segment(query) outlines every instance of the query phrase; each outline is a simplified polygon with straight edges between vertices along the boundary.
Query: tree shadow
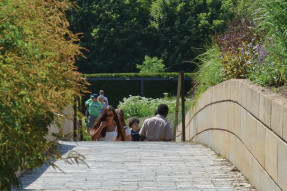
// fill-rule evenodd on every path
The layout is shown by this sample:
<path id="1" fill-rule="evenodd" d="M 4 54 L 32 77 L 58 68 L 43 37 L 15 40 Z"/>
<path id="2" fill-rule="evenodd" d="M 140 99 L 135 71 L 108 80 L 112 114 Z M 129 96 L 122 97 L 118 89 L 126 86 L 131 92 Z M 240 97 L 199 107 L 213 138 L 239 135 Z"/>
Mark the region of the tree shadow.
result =
<path id="1" fill-rule="evenodd" d="M 46 172 L 49 167 L 51 167 L 51 162 L 55 162 L 57 160 L 53 159 L 48 159 L 43 165 L 36 168 L 27 170 L 21 175 L 19 179 L 22 185 L 22 189 L 25 189 L 26 188 L 34 182 Z M 73 150 L 76 146 L 76 145 L 65 144 L 61 144 L 57 146 L 57 150 L 61 155 L 62 156 Z M 55 166 L 55 170 L 58 169 L 64 173 L 62 170 L 56 167 Z M 15 187 L 12 191 L 16 191 Z M 29 190 L 31 189 L 26 189 Z M 33 190 L 32 188 L 31 190 Z"/>

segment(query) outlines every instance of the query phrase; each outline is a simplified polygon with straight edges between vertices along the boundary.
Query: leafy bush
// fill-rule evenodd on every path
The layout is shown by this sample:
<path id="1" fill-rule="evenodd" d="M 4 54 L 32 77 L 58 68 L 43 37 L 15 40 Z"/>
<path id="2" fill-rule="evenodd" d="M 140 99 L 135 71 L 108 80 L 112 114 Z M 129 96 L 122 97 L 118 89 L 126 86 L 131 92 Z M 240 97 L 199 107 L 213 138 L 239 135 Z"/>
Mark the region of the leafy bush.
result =
<path id="1" fill-rule="evenodd" d="M 242 21 L 234 20 L 229 27 L 231 28 L 222 35 L 216 35 L 216 43 L 219 48 L 220 53 L 219 57 L 219 61 L 222 65 L 224 72 L 224 80 L 235 78 L 240 79 L 244 78 L 248 78 L 251 68 L 257 61 L 258 53 L 257 55 L 255 47 L 260 43 L 261 37 L 257 34 L 255 29 L 253 23 L 247 19 L 243 19 Z"/>
<path id="2" fill-rule="evenodd" d="M 281 86 L 286 82 L 287 68 L 286 64 L 282 64 L 275 61 L 269 61 L 271 62 L 266 62 L 261 64 L 260 66 L 258 65 L 254 67 L 254 71 L 250 74 L 250 79 L 254 82 L 261 85 L 266 86 L 274 86 L 276 87 Z"/>
<path id="3" fill-rule="evenodd" d="M 141 70 L 140 71 L 140 73 L 154 73 L 165 72 L 166 69 L 162 59 L 158 59 L 157 57 L 150 58 L 152 57 L 146 56 L 145 55 L 145 59 L 142 65 L 136 65 L 137 69 Z"/>
<path id="4" fill-rule="evenodd" d="M 171 112 L 175 110 L 175 100 L 171 100 L 167 98 L 161 99 L 158 98 L 158 99 L 147 98 L 139 96 L 129 96 L 128 98 L 124 98 L 122 103 L 121 101 L 117 108 L 121 108 L 124 112 L 125 114 L 125 118 L 138 117 L 143 117 L 155 115 L 154 114 L 159 104 L 164 103 L 168 105 Z"/>
<path id="5" fill-rule="evenodd" d="M 176 105 L 176 99 L 175 97 L 171 98 L 169 98 L 167 93 L 164 93 L 165 97 L 163 98 L 159 98 L 155 99 L 142 97 L 138 96 L 129 96 L 128 98 L 124 98 L 123 100 L 124 101 L 119 104 L 118 108 L 121 108 L 124 112 L 126 120 L 127 119 L 133 117 L 138 117 L 140 118 L 153 116 L 159 104 L 164 104 L 168 105 L 169 109 L 169 116 L 170 116 L 175 113 Z M 189 107 L 190 99 L 187 99 L 185 106 L 186 106 L 186 111 Z M 181 109 L 179 106 L 179 114 L 181 113 Z"/>
<path id="6" fill-rule="evenodd" d="M 251 9 L 242 10 L 242 5 L 247 1 L 243 0 L 238 2 L 238 19 L 230 25 L 228 30 L 223 34 L 217 34 L 215 37 L 215 42 L 212 49 L 198 57 L 202 63 L 195 75 L 195 97 L 197 98 L 210 86 L 221 82 L 221 81 L 233 78 L 249 78 L 254 82 L 264 86 L 280 86 L 286 83 L 287 75 L 287 14 L 286 10 L 287 4 L 287 0 L 278 1 L 274 0 L 262 0 L 250 3 L 250 7 L 256 6 L 259 8 L 255 14 L 247 11 Z M 240 15 L 249 16 L 243 19 L 239 17 Z"/>
<path id="7" fill-rule="evenodd" d="M 261 6 L 262 6 L 258 13 L 257 17 L 260 22 L 260 27 L 264 28 L 268 33 L 271 38 L 274 39 L 274 44 L 279 48 L 279 52 L 275 51 L 280 54 L 285 61 L 286 63 L 287 57 L 286 59 L 287 53 L 287 13 L 286 9 L 287 5 L 287 0 L 260 0 Z"/>
<path id="8" fill-rule="evenodd" d="M 85 120 L 85 117 L 82 117 L 82 121 L 83 135 L 83 141 L 91 141 L 91 135 L 88 133 Z"/>
<path id="9" fill-rule="evenodd" d="M 76 71 L 74 64 L 76 56 L 81 54 L 78 43 L 78 37 L 68 30 L 69 24 L 65 16 L 65 11 L 69 5 L 68 0 L 41 1 L 43 0 L 20 0 L 18 1 L 0 1 L 0 8 L 0 107 L 0 190 L 10 190 L 13 184 L 16 188 L 21 188 L 16 176 L 16 171 L 35 167 L 44 163 L 49 157 L 59 157 L 58 153 L 52 154 L 50 151 L 52 144 L 45 139 L 48 131 L 47 127 L 53 121 L 57 121 L 57 117 L 66 106 L 72 102 L 74 96 L 79 96 L 80 92 L 83 88 L 83 82 L 81 76 Z"/>
<path id="10" fill-rule="evenodd" d="M 264 86 L 281 86 L 286 82 L 287 76 L 287 19 L 286 10 L 287 0 L 280 1 L 272 0 L 260 0 L 256 5 L 260 7 L 253 19 L 255 24 L 247 19 L 243 19 L 241 23 L 235 22 L 230 26 L 230 30 L 223 35 L 219 35 L 216 37 L 217 43 L 220 49 L 220 61 L 225 73 L 224 79 L 237 78 L 249 78 L 254 82 Z"/>
<path id="11" fill-rule="evenodd" d="M 274 40 L 268 37 L 266 42 L 265 41 L 263 45 L 259 45 L 259 43 L 256 47 L 256 53 L 258 57 L 259 62 L 253 66 L 252 70 L 249 77 L 252 81 L 258 84 L 265 86 L 279 86 L 283 85 L 286 80 L 287 71 L 287 67 L 284 61 L 280 55 L 280 54 L 275 53 L 280 49 L 274 42 Z"/>
<path id="12" fill-rule="evenodd" d="M 261 47 L 261 52 L 267 55 L 261 60 L 261 64 L 256 66 L 255 67 L 250 77 L 253 81 L 257 83 L 262 85 L 273 86 L 280 86 L 286 83 L 287 77 L 287 10 L 286 12 L 287 1 L 285 0 L 275 1 L 277 0 L 259 0 L 261 6 L 258 11 L 257 18 L 258 27 L 265 30 L 267 34 L 264 43 Z"/>

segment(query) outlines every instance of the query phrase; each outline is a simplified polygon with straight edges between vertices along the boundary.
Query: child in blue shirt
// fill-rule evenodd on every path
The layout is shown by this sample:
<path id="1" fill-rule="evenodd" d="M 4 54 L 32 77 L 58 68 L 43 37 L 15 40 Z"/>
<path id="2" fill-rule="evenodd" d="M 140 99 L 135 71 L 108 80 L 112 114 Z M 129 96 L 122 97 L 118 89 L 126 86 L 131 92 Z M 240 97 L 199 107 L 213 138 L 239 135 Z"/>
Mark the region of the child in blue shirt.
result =
<path id="1" fill-rule="evenodd" d="M 129 121 L 129 126 L 131 129 L 131 140 L 134 141 L 139 141 L 140 139 L 139 130 L 138 125 L 139 127 L 139 121 L 140 123 L 139 119 L 134 117 L 135 118 L 131 118 Z"/>

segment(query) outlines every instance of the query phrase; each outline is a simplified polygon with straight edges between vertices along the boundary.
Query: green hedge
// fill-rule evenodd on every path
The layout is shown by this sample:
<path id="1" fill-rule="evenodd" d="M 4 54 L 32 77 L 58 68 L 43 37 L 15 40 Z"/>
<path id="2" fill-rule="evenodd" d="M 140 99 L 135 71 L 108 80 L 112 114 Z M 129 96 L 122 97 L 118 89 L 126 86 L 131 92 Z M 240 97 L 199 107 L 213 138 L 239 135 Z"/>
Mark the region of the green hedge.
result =
<path id="1" fill-rule="evenodd" d="M 103 80 L 99 81 L 87 80 L 91 84 L 88 88 L 90 92 L 98 94 L 101 89 L 105 91 L 105 95 L 109 100 L 109 104 L 115 106 L 116 108 L 120 101 L 122 101 L 124 97 L 129 97 L 129 95 L 138 96 L 136 95 L 141 95 L 141 81 L 125 80 L 120 81 L 118 80 L 112 81 L 108 81 Z M 144 96 L 151 98 L 162 98 L 164 97 L 163 93 L 167 93 L 171 96 L 175 96 L 177 92 L 177 81 L 152 81 L 144 80 Z M 128 73 L 113 73 L 111 74 L 84 74 L 84 76 L 89 78 L 93 77 L 102 78 L 113 78 L 111 77 L 117 78 L 121 77 L 130 78 L 134 77 L 159 78 L 159 77 L 166 78 L 177 78 L 179 73 L 158 73 L 150 74 Z M 192 87 L 191 81 L 185 81 L 185 90 L 186 94 Z M 84 94 L 82 102 L 86 101 L 90 97 L 91 93 L 89 94 Z M 193 74 L 189 73 L 185 74 L 185 78 L 192 78 Z"/>
<path id="2" fill-rule="evenodd" d="M 121 77 L 125 78 L 130 77 L 128 78 L 139 77 L 146 77 L 153 78 L 151 77 L 169 78 L 177 78 L 179 74 L 180 73 L 172 73 L 105 73 L 87 74 L 81 74 L 85 77 L 89 78 L 93 77 L 102 78 L 106 78 Z M 192 73 L 185 73 L 185 78 L 193 78 L 194 74 Z"/>

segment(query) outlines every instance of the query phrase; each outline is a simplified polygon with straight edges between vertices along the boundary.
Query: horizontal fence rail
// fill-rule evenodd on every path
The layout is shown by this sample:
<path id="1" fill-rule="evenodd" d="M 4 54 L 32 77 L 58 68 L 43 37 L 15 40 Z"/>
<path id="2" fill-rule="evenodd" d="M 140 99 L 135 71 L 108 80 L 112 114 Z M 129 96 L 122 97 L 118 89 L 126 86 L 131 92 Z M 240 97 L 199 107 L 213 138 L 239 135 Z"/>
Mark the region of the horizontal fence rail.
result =
<path id="1" fill-rule="evenodd" d="M 123 77 L 87 77 L 89 78 L 85 78 L 89 81 L 141 81 L 141 96 L 144 97 L 144 81 L 178 81 L 178 78 L 174 77 L 163 78 L 157 77 Z M 184 78 L 184 81 L 192 81 L 192 78 Z"/>
<path id="2" fill-rule="evenodd" d="M 127 77 L 123 78 L 118 77 L 112 78 L 108 78 L 102 77 L 104 78 L 98 77 L 88 77 L 90 78 L 85 78 L 89 81 L 107 81 L 128 80 L 134 81 L 139 80 L 137 81 L 141 80 L 156 81 L 176 81 L 179 79 L 177 78 L 172 78 L 174 77 L 166 78 L 151 78 L 139 77 L 131 78 Z M 185 78 L 184 81 L 192 81 L 192 79 L 190 78 Z"/>

